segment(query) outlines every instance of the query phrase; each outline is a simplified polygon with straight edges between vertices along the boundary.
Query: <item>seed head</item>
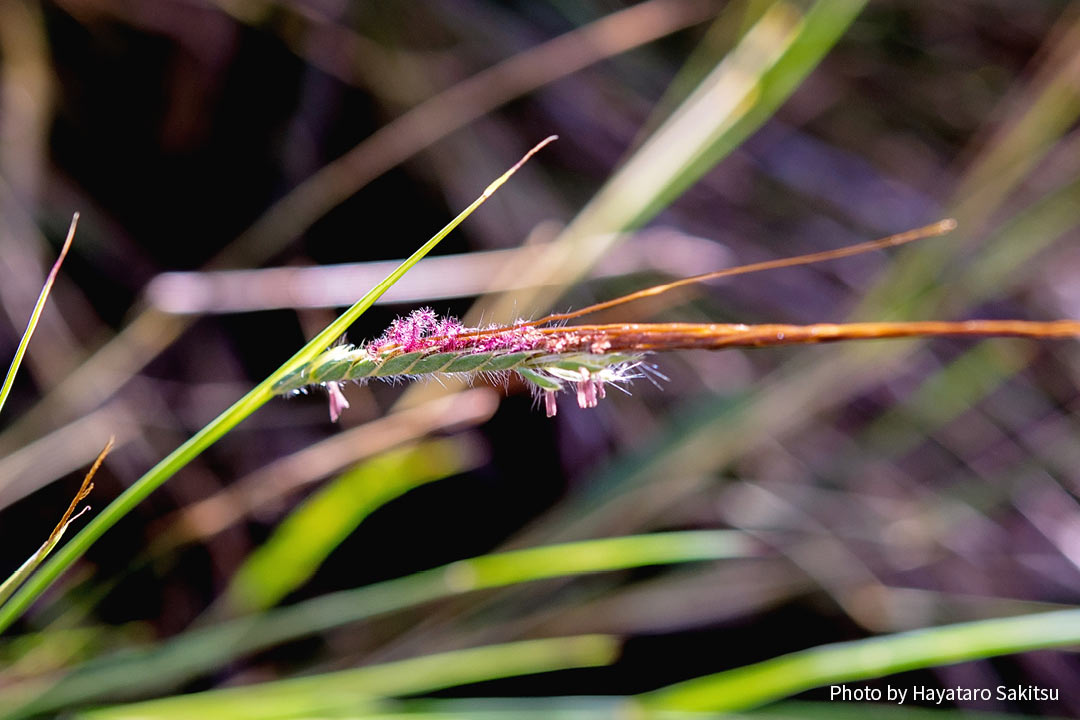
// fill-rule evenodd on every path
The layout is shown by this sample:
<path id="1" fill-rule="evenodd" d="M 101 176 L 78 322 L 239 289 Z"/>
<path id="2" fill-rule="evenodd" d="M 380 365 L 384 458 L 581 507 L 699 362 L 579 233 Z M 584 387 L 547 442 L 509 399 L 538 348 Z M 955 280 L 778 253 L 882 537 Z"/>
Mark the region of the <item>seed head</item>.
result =
<path id="1" fill-rule="evenodd" d="M 640 376 L 635 370 L 639 365 L 640 355 L 611 352 L 602 335 L 583 333 L 574 328 L 558 329 L 540 328 L 520 320 L 512 325 L 470 329 L 454 317 L 439 317 L 429 308 L 421 308 L 403 317 L 396 318 L 378 338 L 362 346 L 336 345 L 281 380 L 274 388 L 279 393 L 300 392 L 305 386 L 322 385 L 328 394 L 331 419 L 336 421 L 349 404 L 341 390 L 344 381 L 364 381 L 369 378 L 389 379 L 446 373 L 468 377 L 485 376 L 489 377 L 516 373 L 533 388 L 538 400 L 542 397 L 546 414 L 550 417 L 557 413 L 556 394 L 570 384 L 575 389 L 579 407 L 596 407 L 609 382 L 618 385 Z"/>

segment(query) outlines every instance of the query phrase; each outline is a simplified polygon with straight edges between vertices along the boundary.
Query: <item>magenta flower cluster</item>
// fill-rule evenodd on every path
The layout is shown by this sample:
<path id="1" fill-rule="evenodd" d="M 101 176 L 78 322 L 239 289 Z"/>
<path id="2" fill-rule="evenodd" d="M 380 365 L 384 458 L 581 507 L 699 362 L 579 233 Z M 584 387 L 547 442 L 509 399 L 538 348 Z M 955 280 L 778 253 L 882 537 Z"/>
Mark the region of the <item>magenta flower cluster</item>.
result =
<path id="1" fill-rule="evenodd" d="M 430 308 L 419 308 L 407 316 L 396 318 L 382 335 L 367 345 L 367 349 L 374 355 L 391 348 L 397 348 L 404 352 L 427 350 L 435 352 L 459 351 L 490 352 L 494 351 L 515 352 L 539 349 L 545 337 L 534 328 L 517 324 L 501 329 L 494 325 L 483 329 L 499 331 L 473 337 L 467 336 L 482 330 L 478 328 L 467 328 L 457 319 L 449 316 L 440 317 Z"/>
<path id="2" fill-rule="evenodd" d="M 464 329 L 460 323 L 451 318 L 439 318 L 431 308 L 421 308 L 414 311 L 408 316 L 396 318 L 379 338 L 372 341 L 368 347 L 374 354 L 395 346 L 405 352 L 411 352 L 433 346 L 435 338 L 444 337 L 453 338 Z"/>

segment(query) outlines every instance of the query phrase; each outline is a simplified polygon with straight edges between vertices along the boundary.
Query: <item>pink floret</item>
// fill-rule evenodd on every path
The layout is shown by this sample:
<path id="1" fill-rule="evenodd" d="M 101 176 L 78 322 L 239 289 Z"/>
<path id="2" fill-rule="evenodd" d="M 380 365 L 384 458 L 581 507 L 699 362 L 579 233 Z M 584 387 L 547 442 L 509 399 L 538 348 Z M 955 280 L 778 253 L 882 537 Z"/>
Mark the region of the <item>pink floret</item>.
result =
<path id="1" fill-rule="evenodd" d="M 491 352 L 495 351 L 516 352 L 536 349 L 542 345 L 543 335 L 533 328 L 521 326 L 520 322 L 499 332 L 477 337 L 460 337 L 479 330 L 465 327 L 458 319 L 449 316 L 440 318 L 429 308 L 421 308 L 404 317 L 396 318 L 383 334 L 367 346 L 370 352 L 377 354 L 388 348 L 399 348 L 403 353 L 428 349 L 438 352 L 469 350 L 476 352 Z M 485 330 L 495 330 L 499 327 L 492 325 Z"/>
<path id="2" fill-rule="evenodd" d="M 467 330 L 459 320 L 450 316 L 438 319 L 432 334 L 438 339 L 434 341 L 435 349 L 439 351 L 450 351 L 458 349 L 464 341 L 458 341 L 457 336 Z"/>
<path id="3" fill-rule="evenodd" d="M 442 322 L 431 308 L 421 308 L 414 311 L 409 316 L 396 318 L 379 338 L 369 344 L 369 349 L 376 353 L 389 346 L 398 346 L 405 352 L 410 352 L 428 347 L 431 343 L 425 342 L 426 338 L 437 333 L 437 329 Z"/>
<path id="4" fill-rule="evenodd" d="M 476 339 L 476 350 L 483 352 L 499 351 L 514 352 L 533 350 L 540 346 L 543 336 L 534 327 L 522 327 L 520 319 L 516 324 L 499 333 L 482 336 Z M 498 326 L 490 326 L 488 330 L 496 328 Z"/>

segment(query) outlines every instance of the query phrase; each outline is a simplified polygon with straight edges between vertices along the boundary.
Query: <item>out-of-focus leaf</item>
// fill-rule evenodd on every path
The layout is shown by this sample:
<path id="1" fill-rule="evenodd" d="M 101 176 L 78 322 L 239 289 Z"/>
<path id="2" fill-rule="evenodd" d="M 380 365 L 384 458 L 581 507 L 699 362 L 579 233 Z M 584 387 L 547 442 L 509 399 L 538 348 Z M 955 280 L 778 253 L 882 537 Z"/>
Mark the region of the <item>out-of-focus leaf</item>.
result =
<path id="1" fill-rule="evenodd" d="M 241 611 L 266 609 L 308 580 L 329 554 L 375 509 L 410 490 L 423 484 L 464 472 L 482 462 L 483 454 L 471 437 L 435 440 L 393 450 L 360 464 L 336 478 L 296 508 L 275 530 L 268 540 L 256 549 L 236 573 L 227 595 L 230 606 Z"/>
<path id="2" fill-rule="evenodd" d="M 211 718 L 218 720 L 262 720 L 332 716 L 359 716 L 379 698 L 421 693 L 449 687 L 521 675 L 611 664 L 618 652 L 618 639 L 603 635 L 582 636 L 525 641 L 439 653 L 401 661 L 256 685 L 184 695 L 141 703 L 104 708 L 82 714 L 87 718 L 115 720 L 126 718 L 152 720 Z"/>
<path id="3" fill-rule="evenodd" d="M 745 710 L 820 686 L 878 677 L 909 670 L 1052 647 L 1063 647 L 1080 643 L 1080 610 L 1071 609 L 1059 611 L 949 625 L 816 647 L 684 682 L 639 696 L 646 708 L 692 712 L 713 712 Z"/>
<path id="4" fill-rule="evenodd" d="M 158 463 L 111 503 L 34 575 L 10 601 L 0 608 L 0 633 L 8 627 L 69 567 L 102 535 L 150 494 L 220 438 L 274 397 L 274 387 L 279 380 L 319 355 L 339 337 L 407 272 L 488 199 L 534 154 L 556 138 L 551 136 L 532 148 L 522 159 L 485 188 L 481 195 L 403 262 L 385 278 L 321 331 L 275 371 Z"/>
<path id="5" fill-rule="evenodd" d="M 650 566 L 750 556 L 756 552 L 751 540 L 742 532 L 713 530 L 658 533 L 575 542 L 488 555 L 463 560 L 407 576 L 351 590 L 332 593 L 259 614 L 192 630 L 154 647 L 117 653 L 72 669 L 67 675 L 52 680 L 0 689 L 0 708 L 9 709 L 12 716 L 46 713 L 94 699 L 137 696 L 194 678 L 242 655 L 345 624 L 442 598 L 457 596 L 468 592 L 564 576 Z"/>
<path id="6" fill-rule="evenodd" d="M 779 0 L 768 7 L 734 47 L 659 128 L 633 153 L 550 247 L 541 261 L 523 264 L 508 271 L 536 290 L 501 294 L 493 304 L 481 303 L 471 311 L 468 321 L 477 322 L 480 317 L 502 321 L 512 320 L 522 307 L 533 310 L 550 306 L 566 286 L 576 281 L 619 240 L 620 234 L 646 223 L 730 153 L 776 112 L 843 34 L 865 4 L 865 0 L 819 0 L 808 9 L 788 0 Z"/>

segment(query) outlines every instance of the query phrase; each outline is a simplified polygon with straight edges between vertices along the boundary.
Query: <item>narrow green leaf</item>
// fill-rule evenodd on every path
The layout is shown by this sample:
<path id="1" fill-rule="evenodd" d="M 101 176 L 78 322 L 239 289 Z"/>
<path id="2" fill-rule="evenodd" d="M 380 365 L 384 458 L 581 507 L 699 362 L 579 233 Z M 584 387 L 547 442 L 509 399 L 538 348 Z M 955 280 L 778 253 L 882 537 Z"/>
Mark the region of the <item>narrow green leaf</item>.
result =
<path id="1" fill-rule="evenodd" d="M 591 266 L 630 231 L 645 224 L 730 153 L 773 116 L 846 31 L 867 0 L 818 0 L 807 8 L 805 2 L 778 0 L 769 4 L 729 53 L 709 72 L 694 91 L 620 167 L 560 235 L 544 256 L 514 268 L 523 289 L 501 294 L 494 300 L 477 303 L 466 318 L 466 324 L 477 324 L 481 316 L 495 322 L 510 322 L 521 307 L 549 308 L 568 285 L 583 277 Z"/>
<path id="2" fill-rule="evenodd" d="M 383 294 L 496 191 L 536 152 L 554 139 L 552 135 L 531 150 L 516 164 L 486 188 L 478 198 L 377 285 L 310 341 L 282 366 L 156 465 L 113 501 L 67 544 L 57 551 L 0 610 L 0 633 L 5 630 L 69 567 L 101 536 L 144 499 L 193 459 L 268 401 L 274 397 L 274 387 L 284 378 L 313 359 L 325 350 Z"/>
<path id="3" fill-rule="evenodd" d="M 421 693 L 450 687 L 502 678 L 566 669 L 607 665 L 616 658 L 619 640 L 603 635 L 582 636 L 523 641 L 440 653 L 401 661 L 244 687 L 210 691 L 86 712 L 83 717 L 103 720 L 135 717 L 156 720 L 202 718 L 260 720 L 338 715 L 344 712 L 355 718 L 379 698 Z"/>
<path id="4" fill-rule="evenodd" d="M 652 168 L 655 179 L 647 197 L 632 205 L 633 215 L 628 218 L 625 228 L 634 228 L 652 218 L 737 147 L 775 113 L 839 39 L 865 5 L 865 0 L 819 0 L 805 12 L 799 3 L 780 0 L 769 7 L 730 52 L 633 158 L 639 181 L 645 168 Z"/>
<path id="5" fill-rule="evenodd" d="M 337 477 L 300 505 L 277 527 L 272 535 L 250 555 L 234 576 L 227 594 L 228 604 L 239 611 L 253 611 L 271 607 L 310 578 L 330 553 L 374 510 L 417 486 L 458 474 L 476 466 L 481 454 L 468 436 L 449 439 L 435 440 L 392 450 L 362 463 Z"/>
<path id="6" fill-rule="evenodd" d="M 0 390 L 0 410 L 1 412 L 12 387 L 14 380 L 45 305 L 49 294 L 62 264 L 73 241 L 79 218 L 79 213 L 74 213 L 64 244 L 45 281 L 26 327 Z"/>
<path id="7" fill-rule="evenodd" d="M 13 715 L 51 712 L 79 703 L 107 697 L 130 696 L 168 688 L 204 674 L 243 655 L 315 633 L 396 610 L 473 591 L 576 574 L 609 571 L 646 566 L 750 556 L 754 548 L 746 536 L 736 531 L 684 531 L 582 541 L 481 556 L 361 588 L 333 593 L 255 615 L 192 630 L 154 647 L 117 653 L 74 668 L 67 675 L 41 687 L 13 687 L 0 691 L 0 708 L 10 708 Z"/>
<path id="8" fill-rule="evenodd" d="M 826 684 L 843 683 L 916 669 L 1027 651 L 1080 644 L 1080 610 L 1071 609 L 1051 612 L 949 625 L 849 642 L 826 645 L 785 655 L 762 662 L 680 683 L 640 696 L 641 703 L 648 709 L 678 710 L 690 712 L 711 712 L 744 710 Z"/>
<path id="9" fill-rule="evenodd" d="M 85 508 L 61 526 L 59 532 L 52 535 L 17 569 L 0 585 L 0 604 L 7 600 L 14 592 L 32 573 L 48 555 L 62 537 L 68 526 L 89 508 Z"/>

